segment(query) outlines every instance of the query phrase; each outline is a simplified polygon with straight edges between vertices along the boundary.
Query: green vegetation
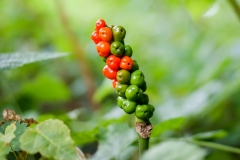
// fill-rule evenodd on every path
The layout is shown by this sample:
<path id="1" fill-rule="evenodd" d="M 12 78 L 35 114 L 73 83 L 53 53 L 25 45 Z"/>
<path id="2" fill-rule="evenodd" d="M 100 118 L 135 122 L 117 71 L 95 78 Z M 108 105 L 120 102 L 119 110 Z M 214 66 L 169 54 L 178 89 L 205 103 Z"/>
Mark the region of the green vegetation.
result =
<path id="1" fill-rule="evenodd" d="M 30 0 L 11 1 L 3 0 L 0 4 L 1 21 L 0 28 L 0 114 L 5 109 L 12 109 L 23 118 L 32 118 L 39 122 L 28 127 L 26 123 L 12 122 L 1 123 L 4 119 L 0 116 L 0 159 L 14 160 L 63 159 L 67 156 L 73 159 L 85 159 L 81 154 L 81 150 L 85 155 L 86 159 L 95 160 L 130 160 L 134 159 L 167 160 L 173 159 L 184 160 L 240 160 L 240 76 L 239 72 L 240 36 L 240 0 L 207 0 L 197 1 L 191 0 L 133 1 L 98 1 L 90 0 L 86 1 Z M 140 159 L 138 156 L 138 137 L 134 128 L 135 119 L 134 115 L 126 115 L 122 109 L 118 107 L 117 95 L 112 86 L 112 82 L 102 76 L 102 69 L 106 63 L 97 55 L 96 46 L 90 38 L 98 18 L 103 18 L 110 24 L 123 26 L 126 30 L 125 45 L 130 45 L 132 58 L 137 61 L 139 68 L 144 74 L 147 85 L 146 93 L 155 109 L 151 122 L 153 126 L 148 149 Z M 40 146 L 32 147 L 34 143 Z"/>

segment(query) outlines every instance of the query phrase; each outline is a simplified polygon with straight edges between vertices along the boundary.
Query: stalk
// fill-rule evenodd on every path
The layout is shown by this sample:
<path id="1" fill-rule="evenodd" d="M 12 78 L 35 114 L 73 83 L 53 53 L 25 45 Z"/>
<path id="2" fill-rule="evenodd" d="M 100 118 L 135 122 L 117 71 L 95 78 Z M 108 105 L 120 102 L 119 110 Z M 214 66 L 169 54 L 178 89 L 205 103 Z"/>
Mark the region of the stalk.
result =
<path id="1" fill-rule="evenodd" d="M 139 159 L 143 154 L 144 152 L 148 150 L 149 146 L 150 135 L 152 130 L 152 126 L 149 120 L 143 120 L 136 117 L 136 124 L 135 128 L 136 126 L 136 131 L 138 132 L 138 136 L 139 152 Z"/>
<path id="2" fill-rule="evenodd" d="M 141 156 L 147 149 L 148 151 L 149 145 L 149 138 L 143 138 L 138 134 L 139 149 L 139 156 Z"/>
<path id="3" fill-rule="evenodd" d="M 233 9 L 234 10 L 236 14 L 240 21 L 240 8 L 236 0 L 229 0 L 230 4 L 232 5 Z"/>
<path id="4" fill-rule="evenodd" d="M 16 159 L 17 160 L 18 160 L 18 158 L 16 154 L 11 145 L 12 144 L 9 145 Z"/>
<path id="5" fill-rule="evenodd" d="M 238 148 L 224 145 L 210 142 L 203 141 L 191 139 L 188 139 L 189 142 L 202 146 L 215 149 L 222 150 L 228 152 L 237 153 L 235 154 L 240 154 L 240 149 Z"/>

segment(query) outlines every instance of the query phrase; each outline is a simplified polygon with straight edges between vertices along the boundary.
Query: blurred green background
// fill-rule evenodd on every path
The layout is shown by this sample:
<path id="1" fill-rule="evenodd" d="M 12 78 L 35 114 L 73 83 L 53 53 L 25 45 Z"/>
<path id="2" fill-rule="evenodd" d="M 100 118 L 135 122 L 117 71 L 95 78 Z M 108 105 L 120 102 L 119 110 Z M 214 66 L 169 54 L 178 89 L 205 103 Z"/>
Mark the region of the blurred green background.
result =
<path id="1" fill-rule="evenodd" d="M 105 79 L 101 72 L 105 64 L 97 54 L 95 46 L 90 37 L 94 29 L 95 23 L 99 18 L 104 19 L 108 25 L 122 25 L 127 31 L 125 42 L 133 47 L 133 59 L 137 60 L 141 70 L 145 75 L 148 87 L 147 92 L 150 98 L 150 103 L 157 107 L 152 120 L 153 125 L 170 118 L 177 117 L 188 117 L 183 129 L 184 134 L 189 135 L 209 131 L 222 129 L 228 132 L 227 136 L 218 142 L 237 147 L 240 147 L 240 65 L 240 25 L 239 20 L 231 4 L 226 0 L 209 1 L 177 0 L 151 0 L 147 1 L 141 0 L 120 1 L 72 0 L 67 1 L 31 0 L 24 0 L 12 1 L 2 0 L 0 4 L 0 53 L 18 52 L 68 52 L 71 56 L 29 64 L 16 69 L 0 71 L 0 112 L 5 108 L 12 109 L 26 118 L 33 117 L 40 121 L 49 118 L 58 118 L 64 120 L 74 133 L 94 128 L 100 119 L 105 119 L 104 124 L 112 123 L 112 120 L 123 121 L 127 119 L 131 126 L 134 122 L 134 117 L 125 115 L 123 111 L 116 104 L 116 95 L 110 80 Z M 224 159 L 239 159 L 239 156 L 227 152 L 211 151 L 207 159 L 215 159 L 220 157 Z M 88 145 L 96 140 L 92 137 L 76 143 L 82 146 Z"/>

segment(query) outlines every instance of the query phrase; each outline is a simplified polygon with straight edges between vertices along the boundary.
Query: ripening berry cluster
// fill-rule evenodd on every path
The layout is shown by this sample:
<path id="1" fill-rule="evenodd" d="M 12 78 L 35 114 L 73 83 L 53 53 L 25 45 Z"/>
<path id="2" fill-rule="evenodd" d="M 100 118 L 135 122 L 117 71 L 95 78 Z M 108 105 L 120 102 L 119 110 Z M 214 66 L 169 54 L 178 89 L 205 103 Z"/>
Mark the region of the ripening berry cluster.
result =
<path id="1" fill-rule="evenodd" d="M 93 41 L 96 45 L 96 49 L 99 56 L 103 58 L 106 63 L 102 71 L 104 76 L 112 81 L 112 85 L 118 95 L 117 102 L 118 100 L 118 106 L 122 108 L 127 114 L 131 114 L 135 112 L 136 117 L 143 120 L 147 120 L 152 116 L 155 109 L 153 105 L 149 104 L 149 99 L 148 95 L 144 93 L 147 89 L 147 85 L 143 73 L 139 70 L 139 66 L 136 60 L 131 59 L 133 51 L 130 45 L 124 45 L 124 39 L 126 34 L 126 30 L 121 26 L 117 25 L 108 27 L 106 23 L 103 19 L 99 19 L 96 23 L 95 30 L 92 34 L 91 37 Z"/>

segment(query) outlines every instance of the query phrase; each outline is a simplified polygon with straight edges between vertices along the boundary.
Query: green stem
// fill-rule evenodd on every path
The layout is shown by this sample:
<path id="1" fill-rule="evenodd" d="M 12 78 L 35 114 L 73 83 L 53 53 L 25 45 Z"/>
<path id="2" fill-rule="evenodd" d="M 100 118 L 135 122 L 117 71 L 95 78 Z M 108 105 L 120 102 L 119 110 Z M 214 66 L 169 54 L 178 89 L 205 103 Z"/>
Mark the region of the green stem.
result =
<path id="1" fill-rule="evenodd" d="M 145 138 L 141 137 L 138 133 L 138 137 L 139 149 L 139 159 L 145 151 L 148 150 L 149 146 L 149 139 L 151 138 L 147 137 L 149 138 Z M 147 120 L 143 120 L 136 117 L 135 120 L 137 124 L 137 122 L 150 123 L 149 120 L 145 121 Z"/>
<path id="2" fill-rule="evenodd" d="M 17 160 L 18 160 L 18 158 L 16 154 L 11 145 L 12 144 L 9 145 L 16 159 Z"/>
<path id="3" fill-rule="evenodd" d="M 235 1 L 237 0 L 229 0 L 229 1 L 231 4 L 235 12 L 239 19 L 240 21 L 240 8 L 237 2 Z"/>
<path id="4" fill-rule="evenodd" d="M 139 135 L 138 135 L 139 149 L 139 156 L 141 156 L 147 149 L 148 151 L 149 145 L 149 138 L 143 138 Z"/>
<path id="5" fill-rule="evenodd" d="M 188 139 L 187 141 L 191 142 L 198 145 L 210 148 L 212 148 L 225 151 L 230 152 L 231 152 L 235 153 L 240 154 L 240 149 L 233 147 L 220 144 L 209 142 L 196 140 L 192 139 Z"/>
<path id="6" fill-rule="evenodd" d="M 24 159 L 25 160 L 27 160 L 28 153 L 26 152 Z"/>

